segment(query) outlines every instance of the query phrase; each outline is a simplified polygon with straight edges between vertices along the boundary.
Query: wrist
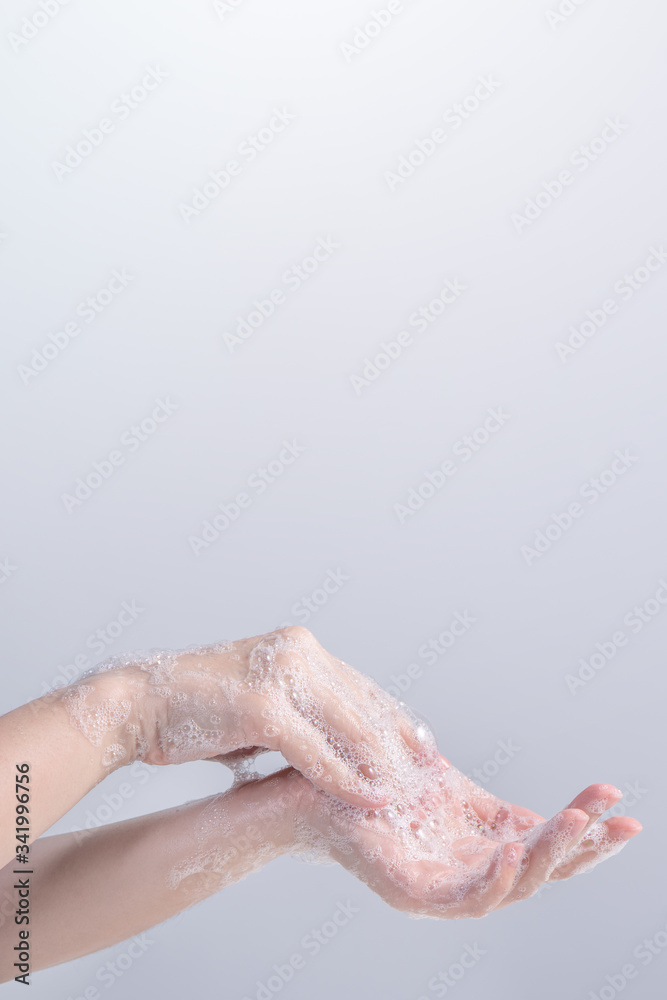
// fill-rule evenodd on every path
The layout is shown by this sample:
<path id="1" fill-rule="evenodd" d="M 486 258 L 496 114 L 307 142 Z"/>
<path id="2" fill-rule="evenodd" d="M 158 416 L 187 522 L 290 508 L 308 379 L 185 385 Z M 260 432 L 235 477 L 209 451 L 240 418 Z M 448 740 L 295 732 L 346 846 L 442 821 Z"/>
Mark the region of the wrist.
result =
<path id="1" fill-rule="evenodd" d="M 329 860 L 329 852 L 313 819 L 314 814 L 323 808 L 322 799 L 326 798 L 307 778 L 294 768 L 289 768 L 271 776 L 260 784 L 266 785 L 267 799 L 267 812 L 271 820 L 268 825 L 280 854 L 305 857 L 325 863 Z"/>
<path id="2" fill-rule="evenodd" d="M 139 671 L 130 666 L 89 675 L 58 693 L 67 712 L 71 726 L 83 735 L 99 753 L 100 763 L 107 773 L 149 756 L 156 726 L 155 706 L 147 690 L 147 684 Z"/>
<path id="3" fill-rule="evenodd" d="M 217 646 L 203 649 L 140 655 L 128 682 L 140 691 L 137 703 L 137 722 L 148 744 L 148 762 L 161 765 L 182 763 L 221 756 L 250 745 L 240 718 L 242 714 L 234 702 L 235 688 L 233 674 Z"/>
<path id="4" fill-rule="evenodd" d="M 299 795 L 293 784 L 282 779 L 286 772 L 266 778 L 252 781 L 202 802 L 183 807 L 188 813 L 187 849 L 185 854 L 169 871 L 168 886 L 186 895 L 190 904 L 242 879 L 253 872 L 257 872 L 272 860 L 294 851 L 294 811 Z"/>
<path id="5" fill-rule="evenodd" d="M 299 825 L 302 814 L 302 801 L 305 786 L 311 784 L 301 775 L 292 769 L 288 769 L 262 779 L 249 782 L 228 793 L 234 809 L 234 825 L 237 835 L 245 834 L 259 855 L 276 857 L 287 854 L 295 853 L 300 839 Z"/>

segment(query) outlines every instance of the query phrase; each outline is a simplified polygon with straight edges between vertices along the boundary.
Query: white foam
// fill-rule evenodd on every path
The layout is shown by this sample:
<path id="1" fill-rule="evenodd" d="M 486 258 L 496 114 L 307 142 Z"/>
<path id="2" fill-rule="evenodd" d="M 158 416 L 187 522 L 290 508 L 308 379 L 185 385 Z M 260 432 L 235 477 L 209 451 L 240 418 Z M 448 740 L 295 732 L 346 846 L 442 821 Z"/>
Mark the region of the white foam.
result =
<path id="1" fill-rule="evenodd" d="M 438 756 L 436 742 L 427 724 L 372 681 L 325 652 L 305 629 L 287 628 L 253 640 L 172 651 L 150 651 L 114 657 L 87 674 L 137 667 L 147 682 L 150 696 L 163 704 L 158 746 L 167 764 L 231 754 L 245 745 L 284 750 L 306 777 L 322 785 L 331 784 L 331 764 L 344 764 L 335 778 L 344 792 L 372 791 L 389 802 L 383 809 L 361 809 L 325 792 L 312 793 L 310 811 L 295 818 L 300 856 L 319 863 L 337 859 L 387 899 L 416 916 L 458 914 L 466 900 L 482 892 L 498 870 L 498 846 L 507 841 L 520 841 L 527 847 L 515 878 L 519 878 L 539 837 L 553 868 L 561 861 L 572 834 L 553 821 L 536 827 L 529 821 L 519 824 L 509 804 L 498 805 L 484 789 L 472 789 L 466 777 Z M 212 878 L 227 879 L 233 845 L 225 825 L 226 805 L 223 797 L 202 819 L 207 831 L 192 859 L 173 870 L 170 884 L 209 885 Z M 129 701 L 88 703 L 89 688 L 85 678 L 65 695 L 73 724 L 95 745 L 142 707 Z M 251 753 L 228 758 L 237 789 L 257 778 Z M 594 826 L 588 836 L 600 857 L 616 851 L 603 828 Z M 152 752 L 141 729 L 132 721 L 126 728 L 136 739 L 141 757 Z M 253 861 L 237 861 L 253 870 L 274 848 L 267 841 L 266 852 L 252 851 Z M 105 761 L 118 762 L 124 746 L 115 744 L 105 750 Z M 217 827 L 221 843 L 211 850 L 212 827 Z M 143 687 L 137 685 L 132 701 L 144 696 Z"/>

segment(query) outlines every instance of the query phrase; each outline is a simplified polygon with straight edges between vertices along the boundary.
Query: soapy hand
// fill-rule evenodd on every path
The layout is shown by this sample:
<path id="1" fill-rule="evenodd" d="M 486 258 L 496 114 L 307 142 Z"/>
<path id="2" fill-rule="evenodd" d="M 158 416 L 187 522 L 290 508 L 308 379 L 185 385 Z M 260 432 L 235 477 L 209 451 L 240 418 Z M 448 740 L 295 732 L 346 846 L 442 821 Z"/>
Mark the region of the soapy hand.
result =
<path id="1" fill-rule="evenodd" d="M 262 749 L 280 751 L 287 761 L 321 789 L 357 806 L 382 805 L 388 800 L 387 777 L 392 753 L 413 761 L 433 760 L 437 753 L 430 734 L 410 712 L 375 683 L 323 649 L 309 631 L 300 627 L 289 627 L 258 637 L 177 652 L 152 652 L 116 657 L 99 667 L 74 687 L 67 701 L 73 724 L 83 732 L 95 715 L 93 680 L 114 674 L 121 685 L 124 714 L 138 733 L 136 754 L 150 764 L 172 764 L 203 759 L 238 760 L 244 750 L 253 755 Z M 103 713 L 115 719 L 121 716 L 106 702 Z"/>
<path id="2" fill-rule="evenodd" d="M 598 818 L 620 798 L 620 792 L 610 785 L 592 785 L 548 821 L 532 811 L 500 800 L 473 782 L 440 756 L 429 728 L 369 679 L 325 651 L 307 630 L 291 626 L 263 636 L 178 652 L 153 652 L 116 658 L 99 669 L 99 679 L 116 680 L 123 711 L 108 697 L 96 706 L 95 676 L 73 687 L 66 699 L 72 723 L 99 746 L 106 725 L 113 726 L 113 739 L 118 741 L 119 720 L 127 718 L 126 728 L 136 733 L 136 755 L 151 764 L 172 764 L 202 759 L 219 760 L 235 768 L 265 749 L 280 751 L 295 770 L 288 771 L 290 794 L 298 792 L 295 813 L 296 851 L 341 863 L 393 906 L 419 917 L 477 917 L 534 894 L 546 881 L 567 878 L 618 852 L 642 827 L 632 818 L 615 818 L 599 824 Z"/>
<path id="3" fill-rule="evenodd" d="M 388 807 L 378 810 L 355 810 L 315 790 L 305 782 L 300 785 L 301 851 L 323 858 L 327 856 L 343 865 L 391 905 L 414 916 L 446 918 L 479 917 L 535 894 L 546 882 L 566 878 L 589 869 L 619 851 L 642 827 L 634 818 L 616 817 L 600 823 L 599 816 L 618 801 L 622 794 L 611 785 L 591 785 L 549 821 L 531 811 L 495 798 L 451 766 L 443 757 L 437 763 L 417 768 Z"/>

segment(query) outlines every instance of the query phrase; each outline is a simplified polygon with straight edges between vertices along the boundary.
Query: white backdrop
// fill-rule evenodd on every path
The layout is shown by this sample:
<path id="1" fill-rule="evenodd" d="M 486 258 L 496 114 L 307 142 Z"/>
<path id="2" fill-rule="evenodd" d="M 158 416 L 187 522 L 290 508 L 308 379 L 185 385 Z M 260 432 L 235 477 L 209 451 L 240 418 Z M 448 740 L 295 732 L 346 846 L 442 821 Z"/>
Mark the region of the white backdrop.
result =
<path id="1" fill-rule="evenodd" d="M 309 626 L 324 646 L 403 695 L 430 722 L 445 755 L 501 795 L 551 816 L 593 780 L 617 783 L 645 829 L 618 860 L 478 923 L 410 922 L 337 867 L 313 869 L 286 858 L 148 935 L 144 953 L 128 964 L 123 945 L 34 977 L 33 998 L 76 998 L 95 987 L 101 997 L 264 998 L 279 994 L 263 984 L 297 951 L 307 963 L 279 993 L 290 1000 L 379 997 L 396 1000 L 439 997 L 655 998 L 667 967 L 667 914 L 661 889 L 666 611 L 664 298 L 666 285 L 664 6 L 652 0 L 504 0 L 376 0 L 173 2 L 5 0 L 0 18 L 4 182 L 0 226 L 4 335 L 0 398 L 4 417 L 0 597 L 4 627 L 2 712 L 23 703 L 114 651 L 185 645 L 258 634 L 288 620 Z M 227 771 L 202 765 L 115 774 L 63 818 L 56 831 L 126 817 L 213 793 L 229 784 Z M 331 920 L 340 904 L 358 911 L 316 954 L 308 936 Z M 457 982 L 458 960 L 466 948 L 478 957 Z"/>

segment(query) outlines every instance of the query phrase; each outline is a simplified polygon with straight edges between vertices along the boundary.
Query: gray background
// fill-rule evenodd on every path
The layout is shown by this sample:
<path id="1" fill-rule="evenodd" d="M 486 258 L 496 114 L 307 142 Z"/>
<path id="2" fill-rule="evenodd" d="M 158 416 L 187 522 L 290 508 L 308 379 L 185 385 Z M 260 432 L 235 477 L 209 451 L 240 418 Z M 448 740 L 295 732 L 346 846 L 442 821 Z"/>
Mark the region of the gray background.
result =
<path id="1" fill-rule="evenodd" d="M 325 646 L 387 686 L 413 662 L 425 667 L 405 698 L 431 722 L 443 752 L 467 773 L 493 759 L 501 739 L 521 748 L 487 783 L 495 793 L 551 815 L 593 780 L 632 785 L 645 832 L 609 865 L 480 922 L 414 922 L 388 907 L 345 872 L 285 859 L 150 933 L 151 946 L 102 996 L 249 998 L 344 901 L 360 912 L 280 993 L 287 998 L 431 998 L 428 981 L 476 943 L 486 954 L 449 993 L 458 997 L 591 998 L 629 961 L 639 969 L 623 996 L 653 999 L 667 968 L 667 954 L 644 964 L 632 952 L 667 926 L 662 877 L 665 611 L 663 607 L 593 679 L 571 692 L 565 680 L 666 577 L 664 331 L 665 265 L 565 364 L 554 348 L 615 290 L 667 237 L 664 191 L 665 7 L 654 1 L 587 0 L 555 26 L 546 18 L 557 2 L 409 0 L 380 35 L 348 62 L 341 47 L 383 2 L 246 0 L 222 18 L 212 2 L 69 2 L 17 52 L 9 36 L 40 9 L 35 0 L 5 0 L 1 17 L 4 160 L 0 253 L 6 335 L 0 385 L 5 479 L 0 554 L 10 568 L 0 588 L 4 633 L 3 712 L 36 696 L 87 648 L 87 638 L 134 600 L 143 612 L 107 649 L 173 647 L 261 633 L 286 620 L 307 624 Z M 227 771 L 202 764 L 155 771 L 112 816 L 117 820 L 215 792 L 229 784 Z M 268 124 L 274 107 L 287 108 L 296 120 L 189 225 L 178 210 L 249 134 Z M 281 275 L 329 234 L 341 247 L 247 342 L 231 354 L 222 337 L 281 281 Z M 381 377 L 357 395 L 350 380 L 448 280 L 458 279 L 468 290 Z M 400 523 L 394 508 L 498 405 L 512 415 L 506 426 L 415 515 Z M 296 440 L 306 451 L 213 545 L 195 557 L 188 539 L 280 452 L 283 440 Z M 68 513 L 61 498 L 167 395 L 179 408 L 87 501 Z M 392 193 L 384 176 L 489 74 L 502 85 L 405 184 Z M 542 556 L 529 565 L 520 551 L 612 461 L 615 449 L 631 449 L 634 465 Z M 52 167 L 153 65 L 169 77 L 71 173 L 59 181 Z M 36 377 L 21 378 L 21 367 L 122 267 L 135 280 Z M 600 132 L 609 116 L 628 127 L 521 235 L 511 219 Z M 124 946 L 37 975 L 32 997 L 77 998 Z M 466 610 L 476 625 L 431 667 L 417 652 Z M 121 771 L 93 791 L 55 829 L 80 827 L 128 777 Z M 293 606 L 338 569 L 350 578 L 307 622 Z"/>

